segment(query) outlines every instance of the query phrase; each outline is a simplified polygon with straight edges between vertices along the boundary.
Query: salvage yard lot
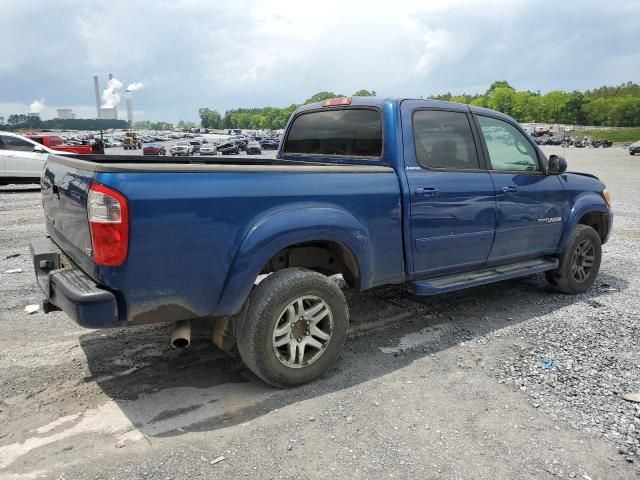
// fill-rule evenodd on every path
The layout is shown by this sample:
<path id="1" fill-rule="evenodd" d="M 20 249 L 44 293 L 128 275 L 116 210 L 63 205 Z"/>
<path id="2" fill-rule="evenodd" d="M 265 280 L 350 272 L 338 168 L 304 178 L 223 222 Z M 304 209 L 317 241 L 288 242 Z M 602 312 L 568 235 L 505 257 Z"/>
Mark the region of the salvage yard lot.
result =
<path id="1" fill-rule="evenodd" d="M 96 478 L 100 479 L 173 478 L 545 478 L 626 479 L 640 477 L 640 405 L 622 400 L 623 393 L 640 392 L 640 191 L 640 158 L 629 156 L 624 148 L 565 150 L 570 169 L 597 174 L 606 183 L 614 198 L 614 231 L 604 250 L 601 274 L 591 291 L 574 297 L 552 292 L 540 275 L 429 298 L 412 297 L 401 287 L 387 287 L 361 294 L 348 292 L 352 334 L 340 363 L 328 376 L 312 384 L 289 390 L 276 390 L 261 383 L 240 362 L 217 351 L 210 342 L 207 323 L 200 326 L 189 349 L 177 352 L 169 347 L 170 327 L 154 326 L 125 330 L 87 330 L 77 327 L 62 313 L 28 315 L 23 307 L 40 302 L 28 255 L 28 242 L 44 232 L 39 192 L 0 193 L 0 478 Z M 563 154 L 560 148 L 547 148 L 546 152 Z"/>

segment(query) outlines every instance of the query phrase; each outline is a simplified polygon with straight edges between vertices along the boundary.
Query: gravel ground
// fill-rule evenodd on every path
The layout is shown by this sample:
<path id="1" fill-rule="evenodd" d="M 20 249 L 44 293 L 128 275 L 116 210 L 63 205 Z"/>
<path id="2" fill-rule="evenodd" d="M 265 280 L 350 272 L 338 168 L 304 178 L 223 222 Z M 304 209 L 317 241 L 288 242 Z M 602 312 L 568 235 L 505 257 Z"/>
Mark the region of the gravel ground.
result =
<path id="1" fill-rule="evenodd" d="M 361 295 L 347 290 L 351 315 L 351 335 L 343 358 L 328 376 L 310 385 L 283 391 L 264 386 L 238 361 L 214 349 L 208 339 L 210 324 L 196 326 L 192 346 L 183 352 L 169 349 L 169 328 L 162 325 L 132 329 L 87 330 L 77 327 L 61 313 L 28 315 L 23 308 L 40 300 L 27 251 L 29 240 L 44 233 L 38 192 L 0 193 L 0 478 L 95 478 L 99 479 L 258 478 L 550 478 L 619 479 L 640 478 L 640 405 L 622 400 L 623 393 L 640 392 L 640 284 L 638 256 L 640 160 L 617 149 L 565 151 L 571 169 L 599 174 L 613 192 L 615 217 L 614 235 L 605 247 L 601 273 L 592 291 L 572 297 L 550 291 L 541 275 L 429 298 L 412 297 L 401 287 L 380 288 Z"/>

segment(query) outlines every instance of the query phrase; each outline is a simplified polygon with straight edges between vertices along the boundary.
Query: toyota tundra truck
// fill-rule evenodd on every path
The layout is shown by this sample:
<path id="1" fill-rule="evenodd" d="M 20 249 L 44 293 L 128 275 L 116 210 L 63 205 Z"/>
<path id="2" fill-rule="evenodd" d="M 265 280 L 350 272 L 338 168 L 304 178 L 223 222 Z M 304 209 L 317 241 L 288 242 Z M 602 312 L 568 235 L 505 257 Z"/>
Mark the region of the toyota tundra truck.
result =
<path id="1" fill-rule="evenodd" d="M 404 284 L 413 295 L 433 295 L 543 272 L 551 286 L 569 295 L 584 292 L 592 286 L 600 268 L 602 247 L 613 229 L 610 197 L 603 183 L 593 175 L 566 172 L 567 162 L 557 155 L 546 156 L 512 118 L 492 110 L 434 100 L 357 97 L 335 99 L 299 107 L 290 118 L 275 159 L 186 157 L 167 161 L 164 157 L 101 156 L 50 156 L 41 180 L 47 235 L 32 242 L 31 249 L 37 280 L 44 293 L 44 312 L 60 309 L 81 326 L 90 328 L 129 327 L 160 322 L 174 323 L 173 346 L 189 345 L 191 321 L 215 318 L 214 343 L 227 351 L 237 351 L 249 369 L 264 381 L 278 387 L 295 386 L 319 378 L 338 360 L 348 333 L 349 310 L 339 283 L 331 276 L 341 275 L 348 286 L 360 292 L 388 284 Z"/>

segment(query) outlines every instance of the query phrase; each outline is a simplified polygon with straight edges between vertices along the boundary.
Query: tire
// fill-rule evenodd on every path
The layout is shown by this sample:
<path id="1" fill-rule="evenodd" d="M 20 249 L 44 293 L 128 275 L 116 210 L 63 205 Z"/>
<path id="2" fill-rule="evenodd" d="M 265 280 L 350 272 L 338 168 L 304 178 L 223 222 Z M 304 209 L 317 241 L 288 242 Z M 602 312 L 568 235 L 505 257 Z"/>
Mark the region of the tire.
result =
<path id="1" fill-rule="evenodd" d="M 308 383 L 324 375 L 336 362 L 342 352 L 348 329 L 348 307 L 344 296 L 338 285 L 322 274 L 302 268 L 289 268 L 274 272 L 254 287 L 243 310 L 244 320 L 242 331 L 238 333 L 237 343 L 241 357 L 249 369 L 265 382 L 273 386 L 283 388 Z M 307 313 L 311 318 L 301 317 L 300 312 Z M 315 332 L 312 322 L 316 316 Z"/>
<path id="2" fill-rule="evenodd" d="M 560 264 L 558 268 L 545 273 L 548 282 L 557 290 L 564 293 L 573 294 L 583 293 L 589 289 L 595 281 L 600 267 L 602 252 L 600 235 L 591 227 L 584 225 L 577 225 L 565 250 L 560 257 Z"/>

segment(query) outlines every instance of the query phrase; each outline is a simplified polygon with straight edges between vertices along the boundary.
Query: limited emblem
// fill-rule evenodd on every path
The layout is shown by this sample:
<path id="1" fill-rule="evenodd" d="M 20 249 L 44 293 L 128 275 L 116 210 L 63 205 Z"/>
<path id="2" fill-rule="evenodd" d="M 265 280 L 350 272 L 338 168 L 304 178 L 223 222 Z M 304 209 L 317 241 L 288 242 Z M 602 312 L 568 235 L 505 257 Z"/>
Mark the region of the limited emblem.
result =
<path id="1" fill-rule="evenodd" d="M 540 223 L 557 223 L 562 221 L 562 217 L 547 217 L 545 218 L 539 218 L 538 221 Z"/>

